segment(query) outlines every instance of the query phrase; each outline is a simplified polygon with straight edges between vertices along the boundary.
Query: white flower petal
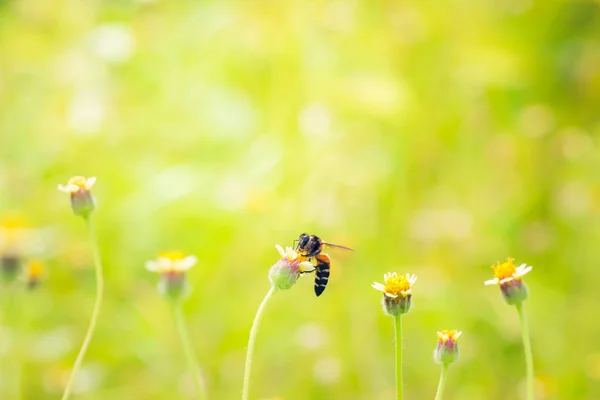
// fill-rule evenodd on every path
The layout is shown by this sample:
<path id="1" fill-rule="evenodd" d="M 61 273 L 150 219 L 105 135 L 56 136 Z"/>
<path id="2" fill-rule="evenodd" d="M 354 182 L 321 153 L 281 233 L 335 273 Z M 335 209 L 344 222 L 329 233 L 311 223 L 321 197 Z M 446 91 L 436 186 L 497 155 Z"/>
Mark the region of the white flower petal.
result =
<path id="1" fill-rule="evenodd" d="M 154 272 L 158 272 L 158 265 L 156 261 L 152 260 L 148 261 L 146 261 L 145 266 L 148 271 Z"/>
<path id="2" fill-rule="evenodd" d="M 175 269 L 180 271 L 184 271 L 188 270 L 192 267 L 197 263 L 197 258 L 194 256 L 188 256 L 183 259 L 176 262 L 175 263 L 176 267 Z"/>
<path id="3" fill-rule="evenodd" d="M 386 292 L 383 294 L 387 297 L 393 298 L 397 298 L 398 297 L 397 295 Z"/>
<path id="4" fill-rule="evenodd" d="M 417 280 L 417 276 L 414 274 L 406 274 L 406 278 L 409 282 L 411 286 L 415 284 Z"/>
<path id="5" fill-rule="evenodd" d="M 462 334 L 462 331 L 457 331 L 454 336 L 454 339 L 458 339 Z"/>
<path id="6" fill-rule="evenodd" d="M 58 185 L 58 190 L 69 193 L 77 192 L 79 190 L 78 186 L 77 186 L 73 184 L 68 184 L 66 185 Z"/>
<path id="7" fill-rule="evenodd" d="M 502 284 L 509 282 L 516 279 L 515 277 L 508 277 L 506 278 L 505 278 L 501 280 L 499 280 L 499 283 Z"/>
<path id="8" fill-rule="evenodd" d="M 497 285 L 499 282 L 498 278 L 493 278 L 495 279 L 485 281 L 484 284 L 484 285 L 488 286 L 491 285 Z"/>
<path id="9" fill-rule="evenodd" d="M 411 294 L 412 292 L 412 290 L 411 289 L 407 289 L 409 290 L 401 291 L 402 296 L 405 297 Z"/>
<path id="10" fill-rule="evenodd" d="M 275 245 L 275 246 L 277 250 L 281 256 L 282 257 L 286 257 L 286 253 L 282 247 L 278 244 Z"/>
<path id="11" fill-rule="evenodd" d="M 306 273 L 311 272 L 315 270 L 315 266 L 313 266 L 313 264 L 307 261 L 303 261 L 305 262 L 301 262 L 298 267 L 300 272 L 302 273 Z"/>
<path id="12" fill-rule="evenodd" d="M 523 264 L 518 267 L 517 267 L 516 271 L 515 276 L 523 276 L 528 273 L 532 270 L 532 267 L 525 264 Z"/>
<path id="13" fill-rule="evenodd" d="M 379 291 L 384 292 L 385 292 L 385 285 L 381 283 L 377 282 L 374 282 L 372 285 L 373 288 Z"/>
<path id="14" fill-rule="evenodd" d="M 87 179 L 86 184 L 85 184 L 87 189 L 89 189 L 93 186 L 96 181 L 96 177 L 91 177 Z"/>

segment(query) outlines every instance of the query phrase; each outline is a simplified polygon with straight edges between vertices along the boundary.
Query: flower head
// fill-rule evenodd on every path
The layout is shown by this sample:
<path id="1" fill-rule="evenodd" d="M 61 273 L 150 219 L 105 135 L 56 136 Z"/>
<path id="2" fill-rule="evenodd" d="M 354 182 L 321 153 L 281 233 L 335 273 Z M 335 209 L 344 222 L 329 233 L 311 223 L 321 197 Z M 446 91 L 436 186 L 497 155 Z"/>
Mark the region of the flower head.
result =
<path id="1" fill-rule="evenodd" d="M 5 282 L 11 282 L 16 279 L 20 273 L 23 262 L 24 254 L 24 249 L 26 245 L 28 233 L 27 225 L 22 217 L 16 214 L 7 216 L 0 221 L 0 275 Z"/>
<path id="2" fill-rule="evenodd" d="M 515 266 L 513 258 L 508 258 L 506 262 L 502 263 L 498 262 L 497 264 L 492 266 L 495 278 L 484 282 L 485 286 L 492 285 L 499 285 L 505 301 L 510 305 L 516 305 L 528 298 L 528 290 L 526 284 L 522 281 L 522 277 L 531 271 L 532 267 L 525 264 Z"/>
<path id="3" fill-rule="evenodd" d="M 411 301 L 412 297 L 412 287 L 416 282 L 417 276 L 413 274 L 398 275 L 396 272 L 384 274 L 384 284 L 378 282 L 372 283 L 373 288 L 383 293 L 382 304 L 387 315 L 397 316 L 408 313 L 412 305 Z"/>
<path id="4" fill-rule="evenodd" d="M 69 193 L 71 198 L 71 204 L 74 214 L 86 218 L 96 209 L 96 203 L 95 199 L 91 194 L 90 190 L 96 181 L 95 177 L 86 178 L 82 176 L 76 176 L 69 179 L 67 185 L 58 185 L 58 190 Z"/>
<path id="5" fill-rule="evenodd" d="M 183 299 L 189 292 L 189 290 L 185 274 L 188 270 L 196 264 L 197 260 L 196 256 L 187 256 L 182 252 L 170 251 L 172 252 L 164 252 L 159 254 L 156 260 L 150 260 L 146 262 L 146 269 L 152 272 L 156 272 L 160 274 L 160 279 L 158 285 L 159 292 L 168 299 L 177 301 Z"/>
<path id="6" fill-rule="evenodd" d="M 45 272 L 45 267 L 43 262 L 39 260 L 29 260 L 26 265 L 25 271 L 26 275 L 26 282 L 29 289 L 33 289 L 38 286 Z"/>
<path id="7" fill-rule="evenodd" d="M 280 245 L 276 245 L 276 248 L 282 258 L 275 263 L 271 268 L 269 272 L 269 278 L 273 286 L 279 290 L 285 290 L 291 288 L 296 282 L 299 277 L 314 271 L 315 269 L 314 265 L 306 259 L 306 257 L 300 255 L 292 248 L 288 246 L 284 250 Z"/>
<path id="8" fill-rule="evenodd" d="M 457 360 L 459 353 L 457 340 L 462 334 L 462 332 L 455 330 L 443 330 L 437 333 L 438 342 L 434 353 L 434 359 L 437 363 L 442 364 L 449 364 Z"/>

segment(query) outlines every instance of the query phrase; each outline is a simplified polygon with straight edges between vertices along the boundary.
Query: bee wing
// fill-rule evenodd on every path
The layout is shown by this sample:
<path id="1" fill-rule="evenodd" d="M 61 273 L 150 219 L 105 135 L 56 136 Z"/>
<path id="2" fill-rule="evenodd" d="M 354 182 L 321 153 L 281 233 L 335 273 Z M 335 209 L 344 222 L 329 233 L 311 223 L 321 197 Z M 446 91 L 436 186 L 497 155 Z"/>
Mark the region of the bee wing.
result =
<path id="1" fill-rule="evenodd" d="M 323 245 L 327 246 L 328 247 L 336 248 L 348 251 L 353 251 L 354 253 L 354 250 L 348 247 L 340 245 L 324 242 L 323 241 Z"/>

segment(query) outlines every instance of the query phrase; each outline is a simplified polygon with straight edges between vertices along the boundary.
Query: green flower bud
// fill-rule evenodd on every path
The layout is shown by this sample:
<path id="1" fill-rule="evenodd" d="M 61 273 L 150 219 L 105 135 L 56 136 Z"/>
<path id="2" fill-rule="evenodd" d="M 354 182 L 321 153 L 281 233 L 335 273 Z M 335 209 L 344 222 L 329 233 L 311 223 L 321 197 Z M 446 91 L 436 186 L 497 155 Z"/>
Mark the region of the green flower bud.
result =
<path id="1" fill-rule="evenodd" d="M 298 255 L 295 250 L 290 247 L 286 247 L 285 251 L 280 245 L 275 245 L 282 258 L 273 265 L 269 271 L 268 277 L 273 287 L 278 290 L 285 290 L 289 289 L 295 284 L 299 277 L 314 271 L 315 267 L 303 257 Z"/>
<path id="2" fill-rule="evenodd" d="M 80 176 L 76 176 L 69 179 L 67 185 L 59 185 L 58 189 L 65 192 L 70 193 L 72 209 L 75 215 L 87 218 L 96 208 L 96 199 L 91 195 L 90 189 L 96 181 L 95 177 L 87 178 Z"/>
<path id="3" fill-rule="evenodd" d="M 186 273 L 197 261 L 196 256 L 185 256 L 185 254 L 180 252 L 166 252 L 159 254 L 157 260 L 146 261 L 146 269 L 150 271 L 160 273 L 160 278 L 158 284 L 158 290 L 160 294 L 170 301 L 182 301 L 188 296 L 191 290 L 186 279 Z"/>
<path id="4" fill-rule="evenodd" d="M 20 274 L 22 262 L 19 256 L 15 254 L 11 253 L 6 253 L 0 257 L 0 275 L 3 282 L 8 283 L 14 281 Z"/>
<path id="5" fill-rule="evenodd" d="M 462 332 L 454 330 L 442 330 L 441 332 L 437 332 L 438 341 L 436 349 L 434 351 L 434 360 L 439 364 L 444 364 L 446 365 L 454 362 L 458 359 L 459 353 L 458 345 L 457 340 L 462 334 Z"/>
<path id="6" fill-rule="evenodd" d="M 404 297 L 400 296 L 395 298 L 389 297 L 384 295 L 382 299 L 382 304 L 383 310 L 386 315 L 396 317 L 405 314 L 409 312 L 412 306 L 412 296 L 410 294 Z"/>

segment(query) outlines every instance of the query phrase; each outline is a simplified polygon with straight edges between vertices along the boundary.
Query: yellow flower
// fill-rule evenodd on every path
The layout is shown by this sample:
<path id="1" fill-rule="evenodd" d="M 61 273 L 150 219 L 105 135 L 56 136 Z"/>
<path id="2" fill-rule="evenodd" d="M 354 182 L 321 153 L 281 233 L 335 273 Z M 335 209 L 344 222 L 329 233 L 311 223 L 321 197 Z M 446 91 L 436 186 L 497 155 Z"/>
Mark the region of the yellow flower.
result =
<path id="1" fill-rule="evenodd" d="M 316 267 L 304 257 L 300 255 L 292 248 L 288 246 L 284 249 L 279 245 L 275 245 L 276 248 L 282 258 L 273 265 L 269 271 L 269 279 L 272 285 L 278 290 L 286 290 L 291 288 L 297 281 L 299 277 L 314 271 Z"/>
<path id="2" fill-rule="evenodd" d="M 508 258 L 506 262 L 502 263 L 498 262 L 495 266 L 491 266 L 494 272 L 494 279 L 488 280 L 483 283 L 486 285 L 501 285 L 514 280 L 520 280 L 521 278 L 532 270 L 532 267 L 525 264 L 521 264 L 520 266 L 516 267 L 513 258 Z"/>
<path id="3" fill-rule="evenodd" d="M 39 260 L 29 260 L 26 265 L 26 282 L 29 288 L 32 289 L 36 287 L 39 283 L 45 272 L 45 268 L 44 263 Z"/>
<path id="4" fill-rule="evenodd" d="M 163 252 L 159 254 L 156 260 L 150 260 L 146 262 L 146 268 L 148 271 L 155 272 L 162 274 L 183 274 L 197 263 L 197 258 L 194 256 L 186 256 L 185 253 L 176 251 L 171 251 L 169 252 Z"/>
<path id="5" fill-rule="evenodd" d="M 282 260 L 292 263 L 298 262 L 297 268 L 300 273 L 309 273 L 315 270 L 315 266 L 304 257 L 298 254 L 292 247 L 286 246 L 285 251 L 281 246 L 277 244 L 276 247 L 277 250 L 282 257 Z"/>
<path id="6" fill-rule="evenodd" d="M 169 300 L 177 302 L 183 300 L 190 292 L 185 273 L 196 264 L 197 258 L 191 255 L 187 256 L 184 252 L 172 251 L 170 252 L 164 252 L 159 254 L 156 260 L 151 260 L 146 262 L 146 269 L 152 272 L 156 272 L 160 274 L 160 278 L 158 284 L 159 293 Z"/>
<path id="7" fill-rule="evenodd" d="M 90 191 L 91 188 L 96 181 L 95 177 L 86 178 L 82 176 L 76 176 L 69 179 L 67 185 L 58 185 L 59 190 L 70 194 L 71 202 L 71 206 L 74 214 L 87 219 L 96 208 L 96 202 Z"/>
<path id="8" fill-rule="evenodd" d="M 438 340 L 440 343 L 445 344 L 450 341 L 450 342 L 454 342 L 462 335 L 462 331 L 452 330 L 444 330 L 437 332 L 437 336 Z"/>
<path id="9" fill-rule="evenodd" d="M 412 291 L 412 287 L 415 283 L 417 279 L 417 275 L 411 274 L 399 275 L 395 272 L 384 274 L 384 284 L 377 282 L 372 283 L 372 287 L 379 291 L 383 292 L 386 297 L 395 298 L 400 297 L 398 296 L 405 297 L 411 295 Z"/>
<path id="10" fill-rule="evenodd" d="M 438 363 L 447 365 L 457 360 L 459 355 L 459 351 L 458 347 L 457 340 L 462 334 L 462 332 L 455 330 L 443 330 L 437 333 L 438 342 L 434 353 L 434 360 Z"/>
<path id="11" fill-rule="evenodd" d="M 85 177 L 81 176 L 75 176 L 70 178 L 67 185 L 63 185 L 59 184 L 58 186 L 58 190 L 69 193 L 75 193 L 81 191 L 79 190 L 89 191 L 96 181 L 96 177 L 91 177 L 86 179 Z"/>

